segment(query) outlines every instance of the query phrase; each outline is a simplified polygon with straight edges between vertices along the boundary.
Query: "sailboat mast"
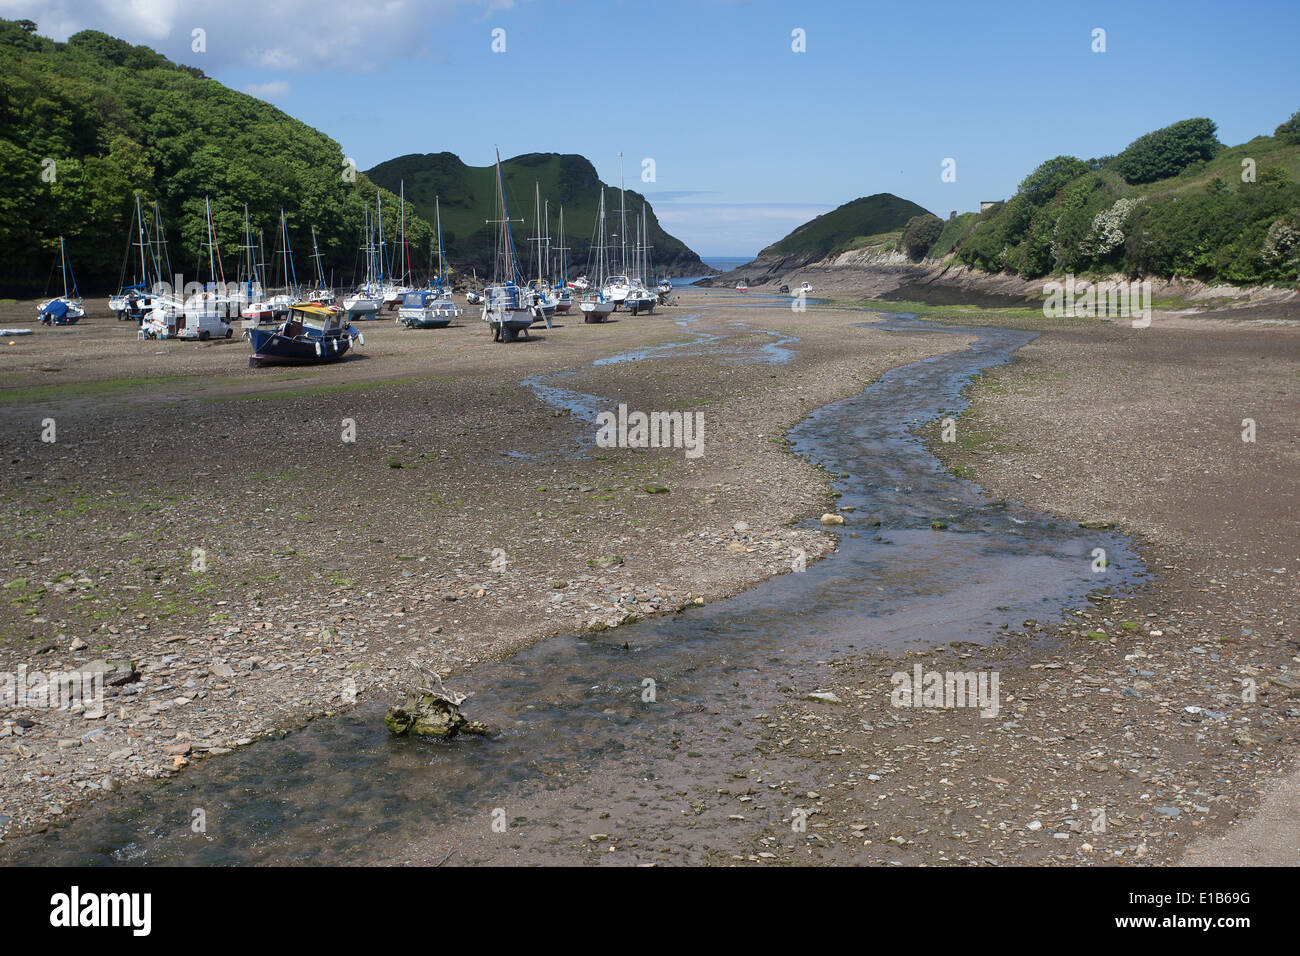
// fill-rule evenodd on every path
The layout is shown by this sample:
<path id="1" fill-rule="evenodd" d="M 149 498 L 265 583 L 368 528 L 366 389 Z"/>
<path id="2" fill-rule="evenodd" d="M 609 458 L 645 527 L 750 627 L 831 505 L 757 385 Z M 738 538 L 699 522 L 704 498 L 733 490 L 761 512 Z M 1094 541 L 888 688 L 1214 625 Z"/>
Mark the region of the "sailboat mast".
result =
<path id="1" fill-rule="evenodd" d="M 410 263 L 409 248 L 407 244 L 407 237 L 405 213 L 404 198 L 404 179 L 400 184 L 400 205 L 402 254 L 404 262 L 404 273 L 400 283 L 405 284 L 409 283 L 411 270 Z"/>
<path id="2" fill-rule="evenodd" d="M 317 237 L 315 231 L 314 224 L 311 228 L 313 247 L 313 259 L 316 265 L 317 283 L 320 288 L 324 289 L 325 285 L 322 266 L 321 265 L 321 257 L 318 248 Z"/>
<path id="3" fill-rule="evenodd" d="M 440 286 L 445 284 L 446 271 L 440 215 L 440 198 L 436 194 L 435 199 L 435 211 L 437 234 L 439 269 L 438 277 Z"/>
<path id="4" fill-rule="evenodd" d="M 209 197 L 205 196 L 205 204 L 206 222 L 208 233 L 208 243 L 210 263 L 210 276 L 215 281 L 216 276 L 215 253 L 213 238 L 213 233 L 210 201 Z"/>
<path id="5" fill-rule="evenodd" d="M 145 232 L 143 223 L 142 210 L 139 193 L 136 193 L 136 214 L 139 231 L 140 258 L 141 268 L 141 280 L 146 286 L 146 292 L 149 286 L 145 255 Z"/>
<path id="6" fill-rule="evenodd" d="M 627 276 L 627 255 L 626 232 L 627 223 L 626 218 L 625 190 L 623 164 L 623 154 L 620 150 L 619 156 L 620 162 L 620 229 L 622 272 Z"/>
<path id="7" fill-rule="evenodd" d="M 561 204 L 559 218 L 560 240 L 560 246 L 558 251 L 560 252 L 561 281 L 567 288 L 567 250 L 564 226 L 564 214 L 563 207 Z"/>
<path id="8" fill-rule="evenodd" d="M 377 189 L 378 231 L 378 246 L 376 260 L 378 271 L 378 280 L 382 282 L 384 275 L 384 249 L 385 245 L 383 237 L 382 202 L 382 195 Z"/>

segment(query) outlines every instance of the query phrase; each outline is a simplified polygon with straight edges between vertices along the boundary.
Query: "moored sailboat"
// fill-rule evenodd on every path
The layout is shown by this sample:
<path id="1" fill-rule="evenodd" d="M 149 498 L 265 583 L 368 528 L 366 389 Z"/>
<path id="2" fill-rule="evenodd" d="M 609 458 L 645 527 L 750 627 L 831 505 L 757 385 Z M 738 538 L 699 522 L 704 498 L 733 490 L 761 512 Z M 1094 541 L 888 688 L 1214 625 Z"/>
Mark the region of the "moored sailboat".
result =
<path id="1" fill-rule="evenodd" d="M 79 321 L 85 314 L 81 296 L 76 283 L 76 279 L 68 262 L 64 237 L 60 235 L 60 259 L 63 284 L 63 295 L 41 302 L 38 306 L 38 315 L 42 324 L 51 325 L 72 325 Z M 70 296 L 68 282 L 70 274 L 73 279 Z"/>
<path id="2" fill-rule="evenodd" d="M 529 328 L 537 316 L 521 286 L 522 279 L 514 246 L 498 150 L 496 161 L 497 208 L 500 219 L 487 221 L 498 226 L 492 283 L 485 288 L 482 318 L 491 328 L 494 341 L 515 342 L 521 333 L 527 338 Z"/>
<path id="3" fill-rule="evenodd" d="M 607 248 L 605 240 L 606 219 L 604 187 L 600 191 L 594 248 L 596 256 L 594 266 L 595 281 L 588 283 L 585 276 L 579 279 L 589 290 L 584 294 L 579 306 L 586 324 L 593 324 L 604 322 L 615 308 L 615 303 L 604 295 L 604 284 L 607 256 Z"/>

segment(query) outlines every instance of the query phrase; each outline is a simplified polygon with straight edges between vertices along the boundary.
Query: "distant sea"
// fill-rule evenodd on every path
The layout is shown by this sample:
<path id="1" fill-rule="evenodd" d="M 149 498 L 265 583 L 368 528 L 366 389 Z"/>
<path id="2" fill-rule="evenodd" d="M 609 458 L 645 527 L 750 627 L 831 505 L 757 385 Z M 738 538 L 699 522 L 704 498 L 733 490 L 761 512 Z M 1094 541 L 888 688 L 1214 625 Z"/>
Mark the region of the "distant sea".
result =
<path id="1" fill-rule="evenodd" d="M 702 256 L 701 259 L 709 266 L 719 272 L 726 272 L 740 267 L 754 261 L 754 256 L 734 257 L 714 257 Z"/>

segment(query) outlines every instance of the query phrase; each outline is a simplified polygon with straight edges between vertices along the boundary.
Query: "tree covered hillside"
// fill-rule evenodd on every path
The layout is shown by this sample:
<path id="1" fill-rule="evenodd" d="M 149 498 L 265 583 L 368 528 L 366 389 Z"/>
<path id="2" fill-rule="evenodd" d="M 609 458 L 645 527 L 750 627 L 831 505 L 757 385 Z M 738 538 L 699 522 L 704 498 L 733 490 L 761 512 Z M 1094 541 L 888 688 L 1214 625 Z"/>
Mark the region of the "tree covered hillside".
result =
<path id="1" fill-rule="evenodd" d="M 988 271 L 1011 271 L 1030 278 L 1056 273 L 1118 273 L 1246 284 L 1297 281 L 1300 262 L 1300 110 L 1273 132 L 1229 149 L 1218 141 L 1214 122 L 1204 118 L 1185 120 L 1139 138 L 1117 156 L 1086 160 L 1061 155 L 1043 163 L 1024 180 L 1013 197 L 980 214 L 968 214 L 949 220 L 928 247 L 915 248 L 913 257 L 941 257 L 955 251 L 957 261 Z"/>
<path id="2" fill-rule="evenodd" d="M 311 227 L 315 227 L 325 267 L 349 282 L 358 263 L 364 203 L 375 204 L 375 188 L 364 176 L 346 168 L 340 144 L 265 102 L 227 88 L 196 69 L 175 64 L 146 46 L 134 46 L 97 31 L 82 31 L 61 44 L 36 35 L 31 22 L 0 20 L 0 288 L 9 294 L 39 294 L 45 289 L 61 234 L 84 291 L 113 287 L 119 279 L 137 191 L 149 206 L 159 199 L 174 267 L 188 279 L 206 278 L 204 196 L 210 196 L 228 276 L 232 279 L 246 202 L 255 228 L 263 228 L 268 258 L 275 248 L 280 210 L 285 212 L 299 277 L 310 275 Z M 407 208 L 413 259 L 422 274 L 428 258 L 431 229 Z M 384 195 L 386 237 L 397 233 L 397 196 Z"/>
<path id="3" fill-rule="evenodd" d="M 407 199 L 428 222 L 434 220 L 436 196 L 441 213 L 444 241 L 450 259 L 461 269 L 476 268 L 482 276 L 492 265 L 496 228 L 485 221 L 495 219 L 496 188 L 495 167 L 470 167 L 450 152 L 431 154 L 411 154 L 391 159 L 367 171 L 368 178 L 394 191 L 404 181 Z M 534 153 L 502 160 L 503 179 L 511 219 L 523 219 L 513 227 L 522 267 L 529 272 L 529 257 L 536 254 L 537 245 L 526 240 L 538 234 L 534 198 L 539 189 L 543 202 L 549 201 L 550 229 L 553 248 L 558 247 L 559 209 L 563 205 L 570 277 L 587 270 L 602 184 L 592 163 L 582 156 L 570 154 Z M 652 207 L 642 195 L 630 189 L 626 193 L 629 257 L 637 218 L 645 208 L 653 268 L 675 275 L 700 274 L 708 270 L 695 252 L 662 229 Z M 617 184 L 606 186 L 607 236 L 620 234 L 620 194 Z"/>

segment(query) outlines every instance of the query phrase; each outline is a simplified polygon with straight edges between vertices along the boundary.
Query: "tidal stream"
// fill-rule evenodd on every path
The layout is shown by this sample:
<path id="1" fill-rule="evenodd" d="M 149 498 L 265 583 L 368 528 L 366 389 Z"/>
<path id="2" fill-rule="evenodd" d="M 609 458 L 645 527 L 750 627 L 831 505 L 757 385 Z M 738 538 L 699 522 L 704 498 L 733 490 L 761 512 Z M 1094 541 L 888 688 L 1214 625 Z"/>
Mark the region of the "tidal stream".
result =
<path id="1" fill-rule="evenodd" d="M 498 736 L 440 743 L 390 738 L 381 721 L 383 702 L 369 702 L 281 739 L 263 741 L 201 764 L 166 782 L 145 782 L 82 809 L 67 825 L 11 841 L 0 853 L 0 862 L 53 864 L 332 864 L 390 862 L 568 861 L 597 829 L 620 847 L 618 862 L 657 862 L 672 843 L 675 862 L 701 862 L 729 852 L 738 827 L 775 827 L 789 809 L 760 798 L 749 821 L 692 806 L 693 796 L 741 775 L 816 774 L 815 766 L 780 766 L 757 752 L 758 716 L 820 685 L 829 659 L 893 653 L 958 641 L 988 643 L 1026 618 L 1051 621 L 1099 587 L 1119 588 L 1143 576 L 1130 546 L 1115 534 L 1088 531 L 988 495 L 943 468 L 912 430 L 963 407 L 960 391 L 976 372 L 1008 361 L 1035 333 L 991 328 L 941 327 L 899 313 L 872 324 L 902 335 L 914 330 L 973 336 L 972 346 L 894 369 L 857 395 L 818 409 L 788 433 L 795 452 L 826 468 L 849 511 L 834 554 L 798 573 L 781 574 L 729 600 L 607 631 L 549 638 L 503 661 L 480 665 L 452 682 L 473 694 L 466 711 L 502 730 Z M 540 398 L 582 414 L 592 399 L 541 380 L 529 383 Z M 792 337 L 776 336 L 750 360 L 785 362 Z M 717 336 L 698 334 L 681 348 L 735 351 Z M 1092 573 L 1091 550 L 1106 547 L 1111 567 L 1103 577 Z M 603 361 L 636 361 L 672 353 L 659 348 Z M 191 829 L 194 809 L 205 811 L 206 834 Z M 642 700 L 647 679 L 654 682 L 654 702 Z"/>

